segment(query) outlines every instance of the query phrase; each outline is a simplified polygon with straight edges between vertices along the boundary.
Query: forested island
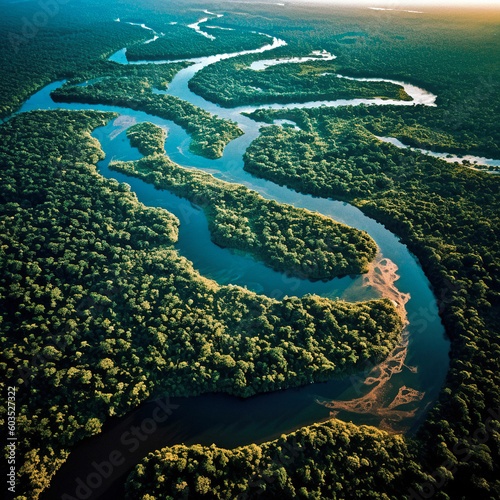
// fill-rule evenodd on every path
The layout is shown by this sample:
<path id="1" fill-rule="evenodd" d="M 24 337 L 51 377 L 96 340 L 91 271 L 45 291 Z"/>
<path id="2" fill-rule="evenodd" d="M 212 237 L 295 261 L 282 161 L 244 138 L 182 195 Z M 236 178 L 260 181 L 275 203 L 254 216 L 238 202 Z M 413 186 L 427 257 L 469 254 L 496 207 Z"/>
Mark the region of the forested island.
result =
<path id="1" fill-rule="evenodd" d="M 233 107 L 254 104 L 299 102 L 340 99 L 371 98 L 379 97 L 389 99 L 411 101 L 411 97 L 400 86 L 385 82 L 362 82 L 339 78 L 335 64 L 331 62 L 311 61 L 300 64 L 280 64 L 258 71 L 249 68 L 250 63 L 255 60 L 255 56 L 243 56 L 236 59 L 231 59 L 205 68 L 196 74 L 189 83 L 190 89 L 208 100 L 226 107 Z M 290 53 L 289 49 L 283 53 Z"/>
<path id="2" fill-rule="evenodd" d="M 168 28 L 165 33 L 156 40 L 146 44 L 138 44 L 128 48 L 126 54 L 127 59 L 131 61 L 144 60 L 152 61 L 157 60 L 175 60 L 185 58 L 191 58 L 249 50 L 270 43 L 270 38 L 266 35 L 248 31 L 236 30 L 232 28 L 221 29 L 217 27 L 202 25 L 203 32 L 207 34 L 206 38 L 198 37 L 193 37 L 192 29 L 186 26 L 176 24 Z"/>
<path id="3" fill-rule="evenodd" d="M 349 274 L 358 274 L 366 272 L 377 251 L 377 246 L 367 234 L 313 213 L 267 200 L 244 187 L 217 180 L 211 175 L 180 167 L 164 156 L 151 155 L 134 163 L 112 163 L 111 169 L 136 177 L 186 198 L 203 208 L 207 216 L 213 241 L 219 245 L 250 254 L 277 270 L 310 279 L 328 279 Z M 149 145 L 139 142 L 141 150 L 147 150 Z M 148 131 L 153 127 L 158 133 L 162 131 L 153 125 L 147 127 Z M 138 136 L 133 136 L 135 140 L 142 141 Z M 129 131 L 138 129 L 133 126 Z"/>
<path id="4" fill-rule="evenodd" d="M 388 435 L 372 427 L 358 427 L 335 420 L 331 420 L 324 424 L 307 427 L 263 445 L 251 445 L 233 450 L 225 450 L 214 447 L 193 446 L 189 447 L 179 445 L 150 454 L 127 479 L 125 499 L 130 500 L 137 498 L 201 498 L 206 497 L 244 500 L 252 498 L 286 499 L 301 498 L 394 498 L 411 483 L 424 482 L 426 478 L 401 436 Z M 324 463 L 324 469 L 318 470 L 317 463 Z M 376 491 L 384 490 L 384 496 L 377 496 Z M 190 464 L 198 464 L 195 471 Z M 246 474 L 240 474 L 243 467 Z"/>
<path id="5" fill-rule="evenodd" d="M 359 377 L 408 345 L 406 321 L 420 326 L 410 345 L 419 343 L 433 310 L 442 320 L 450 347 L 447 379 L 435 381 L 436 397 L 419 410 L 410 434 L 394 435 L 394 431 L 340 420 L 335 412 L 324 420 L 234 448 L 181 444 L 157 450 L 142 458 L 120 481 L 120 498 L 197 498 L 246 499 L 271 498 L 490 499 L 500 497 L 500 244 L 500 177 L 379 141 L 376 136 L 391 136 L 427 150 L 500 158 L 498 39 L 499 9 L 446 9 L 427 7 L 421 11 L 250 3 L 129 1 L 85 0 L 76 4 L 2 1 L 0 59 L 0 174 L 0 319 L 2 392 L 15 386 L 15 486 L 3 491 L 15 500 L 54 499 L 51 488 L 72 451 L 160 394 L 183 397 L 219 392 L 243 398 L 348 376 Z M 181 221 L 164 209 L 144 206 L 127 184 L 102 177 L 98 165 L 105 155 L 95 133 L 120 115 L 98 110 L 100 104 L 143 111 L 176 123 L 189 132 L 191 152 L 209 159 L 224 158 L 226 145 L 247 131 L 236 122 L 216 115 L 212 102 L 227 107 L 242 105 L 262 130 L 243 154 L 246 173 L 301 193 L 350 203 L 389 229 L 415 255 L 434 291 L 435 301 L 410 318 L 401 313 L 403 305 L 384 298 L 352 303 L 312 294 L 280 300 L 206 278 L 176 248 Z M 222 182 L 201 169 L 183 168 L 164 155 L 167 132 L 143 120 L 122 134 L 145 158 L 132 162 L 114 162 L 113 168 L 186 198 L 204 209 L 214 241 L 297 277 L 319 279 L 367 270 L 377 249 L 372 238 L 361 231 L 335 222 L 330 218 L 270 200 L 242 186 Z M 195 58 L 222 52 L 258 50 L 275 36 L 288 44 L 266 54 L 257 52 L 208 64 L 188 81 L 191 90 L 209 100 L 210 112 L 179 97 L 159 94 L 188 63 L 121 65 L 107 59 L 125 47 L 129 59 Z M 410 102 L 401 87 L 389 82 L 364 82 L 342 79 L 338 75 L 409 82 L 437 95 L 436 106 L 361 105 L 302 109 L 255 109 L 252 105 L 303 103 L 311 101 L 362 98 Z M 259 59 L 305 57 L 318 50 L 337 55 L 335 60 L 279 64 L 257 72 L 249 66 Z M 13 115 L 31 95 L 58 80 L 67 80 L 49 103 L 31 102 L 28 111 Z M 97 110 L 37 109 L 66 103 L 91 103 Z M 425 375 L 402 358 L 404 394 L 404 377 Z M 6 404 L 0 408 L 1 423 L 10 423 Z M 160 38 L 148 44 L 153 32 L 128 22 L 151 27 Z"/>
<path id="6" fill-rule="evenodd" d="M 127 129 L 126 133 L 131 145 L 139 150 L 140 153 L 146 156 L 157 154 L 163 154 L 165 150 L 164 146 L 167 132 L 151 123 L 143 122 L 144 123 L 139 123 Z"/>
<path id="7" fill-rule="evenodd" d="M 140 110 L 150 114 L 171 120 L 185 129 L 191 136 L 190 150 L 194 153 L 209 158 L 218 158 L 222 156 L 225 145 L 243 133 L 236 124 L 216 117 L 205 111 L 187 102 L 170 95 L 159 95 L 152 92 L 158 77 L 155 72 L 155 79 L 150 78 L 148 69 L 144 72 L 139 72 L 137 76 L 118 77 L 108 77 L 87 86 L 63 86 L 52 94 L 54 101 L 59 102 L 78 102 L 94 104 L 103 104 Z M 168 79 L 173 73 L 160 76 L 162 85 L 168 86 Z"/>

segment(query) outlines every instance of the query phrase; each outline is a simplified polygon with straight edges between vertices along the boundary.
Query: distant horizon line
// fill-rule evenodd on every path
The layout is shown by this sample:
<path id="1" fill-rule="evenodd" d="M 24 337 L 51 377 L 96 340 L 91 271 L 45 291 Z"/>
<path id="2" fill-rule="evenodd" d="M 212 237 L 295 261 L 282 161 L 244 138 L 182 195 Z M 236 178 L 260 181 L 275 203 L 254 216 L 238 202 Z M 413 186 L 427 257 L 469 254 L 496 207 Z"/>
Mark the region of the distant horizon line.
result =
<path id="1" fill-rule="evenodd" d="M 281 0 L 280 5 L 293 3 L 328 4 L 333 6 L 338 5 L 354 7 L 364 7 L 376 10 L 405 11 L 416 12 L 408 9 L 427 7 L 444 7 L 467 8 L 496 8 L 500 9 L 500 0 L 482 0 L 478 1 L 464 0 L 368 0 Z M 278 4 L 278 2 L 269 1 L 270 4 Z M 252 3 L 251 0 L 247 3 Z"/>

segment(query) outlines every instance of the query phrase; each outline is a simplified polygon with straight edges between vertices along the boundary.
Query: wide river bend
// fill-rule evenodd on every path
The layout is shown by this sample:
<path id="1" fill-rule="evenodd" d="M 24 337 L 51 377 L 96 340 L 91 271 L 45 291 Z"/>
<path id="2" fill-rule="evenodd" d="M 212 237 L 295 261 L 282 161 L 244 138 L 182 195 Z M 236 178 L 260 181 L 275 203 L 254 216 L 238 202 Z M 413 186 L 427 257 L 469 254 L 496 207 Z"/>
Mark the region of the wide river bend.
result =
<path id="1" fill-rule="evenodd" d="M 114 106 L 54 103 L 49 94 L 64 82 L 50 84 L 27 100 L 19 112 L 37 109 L 92 109 L 118 112 L 121 116 L 92 134 L 100 141 L 107 158 L 98 165 L 102 176 L 128 183 L 144 205 L 164 208 L 175 214 L 181 222 L 177 247 L 179 252 L 192 261 L 201 274 L 223 284 L 240 285 L 275 298 L 312 293 L 327 297 L 356 301 L 381 296 L 376 286 L 367 286 L 366 276 L 350 277 L 322 282 L 304 281 L 276 272 L 249 258 L 236 255 L 211 243 L 205 215 L 189 202 L 141 181 L 109 170 L 109 162 L 140 159 L 140 154 L 130 146 L 125 134 L 127 128 L 136 123 L 148 121 L 168 130 L 165 148 L 167 156 L 181 165 L 206 171 L 223 180 L 243 184 L 270 199 L 315 211 L 368 233 L 377 242 L 380 252 L 376 262 L 380 272 L 396 284 L 398 295 L 409 298 L 406 304 L 407 324 L 403 341 L 384 364 L 357 376 L 260 395 L 244 400 L 222 394 L 208 394 L 197 397 L 172 399 L 171 403 L 176 405 L 167 421 L 157 424 L 155 430 L 133 443 L 130 437 L 132 429 L 153 418 L 159 402 L 146 403 L 122 418 L 112 419 L 104 425 L 102 433 L 78 445 L 53 480 L 51 487 L 42 497 L 51 499 L 77 495 L 79 486 L 94 474 L 96 465 L 109 459 L 110 453 L 117 450 L 124 459 L 108 477 L 103 477 L 91 487 L 89 498 L 119 498 L 126 474 L 147 452 L 178 443 L 231 447 L 267 441 L 298 428 L 330 418 L 332 409 L 339 418 L 359 424 L 377 425 L 397 431 L 415 429 L 425 416 L 426 410 L 436 398 L 448 369 L 449 343 L 445 338 L 436 303 L 428 281 L 415 258 L 395 235 L 351 205 L 329 199 L 315 198 L 252 176 L 243 170 L 243 154 L 264 124 L 254 122 L 240 113 L 262 108 L 280 108 L 356 105 L 412 105 L 416 103 L 434 106 L 435 96 L 410 84 L 398 82 L 414 100 L 410 102 L 378 99 L 359 99 L 242 107 L 227 110 L 189 91 L 188 82 L 197 71 L 220 60 L 241 55 L 237 53 L 199 58 L 175 76 L 166 93 L 179 97 L 211 113 L 237 122 L 244 134 L 226 147 L 222 159 L 210 160 L 191 154 L 188 149 L 190 138 L 182 128 L 169 121 L 142 112 Z M 275 37 L 270 44 L 249 53 L 264 53 L 286 44 Z M 382 391 L 377 391 L 377 378 L 388 370 L 391 376 Z M 125 48 L 110 57 L 113 61 L 126 63 Z M 159 64 L 173 61 L 154 61 Z M 325 401 L 329 408 L 317 401 Z"/>

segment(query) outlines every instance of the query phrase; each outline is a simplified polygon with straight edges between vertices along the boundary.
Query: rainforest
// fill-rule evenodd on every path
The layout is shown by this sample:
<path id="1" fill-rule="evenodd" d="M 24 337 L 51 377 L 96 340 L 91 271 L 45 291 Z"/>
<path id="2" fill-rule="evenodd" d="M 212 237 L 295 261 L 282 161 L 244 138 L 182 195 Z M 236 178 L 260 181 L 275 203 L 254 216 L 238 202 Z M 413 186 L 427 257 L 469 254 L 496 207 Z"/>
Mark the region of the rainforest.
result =
<path id="1" fill-rule="evenodd" d="M 2 497 L 19 500 L 148 499 L 500 499 L 500 130 L 500 8 L 472 3 L 458 9 L 446 5 L 322 2 L 119 1 L 0 0 L 0 323 L 1 419 L 3 428 Z"/>

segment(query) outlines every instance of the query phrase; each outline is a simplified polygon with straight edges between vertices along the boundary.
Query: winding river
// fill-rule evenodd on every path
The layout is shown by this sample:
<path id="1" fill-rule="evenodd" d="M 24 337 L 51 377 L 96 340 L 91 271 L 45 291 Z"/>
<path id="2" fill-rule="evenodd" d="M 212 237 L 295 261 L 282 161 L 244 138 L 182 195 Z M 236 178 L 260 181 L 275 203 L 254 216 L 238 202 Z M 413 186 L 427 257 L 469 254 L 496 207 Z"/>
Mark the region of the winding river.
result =
<path id="1" fill-rule="evenodd" d="M 396 431 L 414 430 L 425 416 L 426 410 L 436 398 L 447 373 L 449 344 L 445 338 L 436 303 L 428 281 L 415 258 L 394 234 L 356 208 L 346 203 L 304 195 L 249 174 L 243 170 L 243 153 L 257 136 L 262 125 L 240 114 L 262 108 L 279 108 L 353 105 L 363 103 L 373 105 L 412 105 L 416 103 L 434 106 L 434 94 L 402 82 L 398 82 L 414 100 L 410 102 L 378 99 L 362 99 L 312 102 L 299 104 L 252 106 L 226 109 L 205 100 L 188 89 L 188 82 L 197 71 L 218 61 L 243 54 L 268 52 L 287 43 L 274 37 L 271 43 L 257 50 L 199 58 L 177 74 L 165 92 L 190 102 L 211 113 L 236 121 L 245 134 L 226 146 L 222 159 L 210 160 L 194 155 L 188 149 L 190 138 L 182 128 L 169 121 L 139 111 L 103 105 L 55 104 L 49 94 L 64 82 L 50 84 L 26 101 L 19 112 L 37 109 L 94 109 L 119 112 L 120 116 L 93 134 L 100 142 L 107 158 L 98 164 L 102 176 L 128 183 L 144 205 L 166 208 L 181 220 L 177 250 L 190 260 L 201 274 L 222 284 L 240 285 L 275 298 L 312 293 L 327 297 L 356 301 L 385 295 L 394 300 L 408 321 L 402 341 L 385 362 L 355 376 L 257 396 L 243 400 L 223 394 L 208 394 L 197 397 L 171 399 L 175 406 L 166 422 L 155 421 L 159 402 L 148 402 L 122 418 L 109 419 L 100 434 L 79 444 L 54 478 L 43 498 L 81 498 L 85 489 L 90 492 L 84 498 L 120 498 L 126 473 L 148 452 L 177 443 L 215 445 L 229 448 L 247 444 L 265 442 L 297 428 L 327 419 L 332 415 L 357 424 L 370 424 Z M 124 133 L 129 126 L 144 121 L 148 121 L 168 130 L 165 151 L 172 160 L 186 167 L 202 169 L 221 179 L 246 185 L 266 198 L 315 211 L 356 228 L 367 231 L 377 244 L 380 252 L 368 275 L 313 283 L 278 273 L 251 259 L 236 255 L 211 243 L 205 214 L 189 202 L 141 181 L 109 170 L 109 162 L 140 159 L 140 154 L 130 145 Z M 109 460 L 113 452 L 118 452 L 122 459 L 109 474 L 97 473 L 98 464 Z M 132 441 L 133 429 L 140 428 L 146 422 L 154 422 L 153 430 Z M 112 56 L 111 60 L 126 63 L 125 48 Z M 441 300 L 446 300 L 449 290 L 439 291 Z M 199 31 L 200 22 L 192 27 Z M 173 61 L 155 61 L 159 64 Z"/>

